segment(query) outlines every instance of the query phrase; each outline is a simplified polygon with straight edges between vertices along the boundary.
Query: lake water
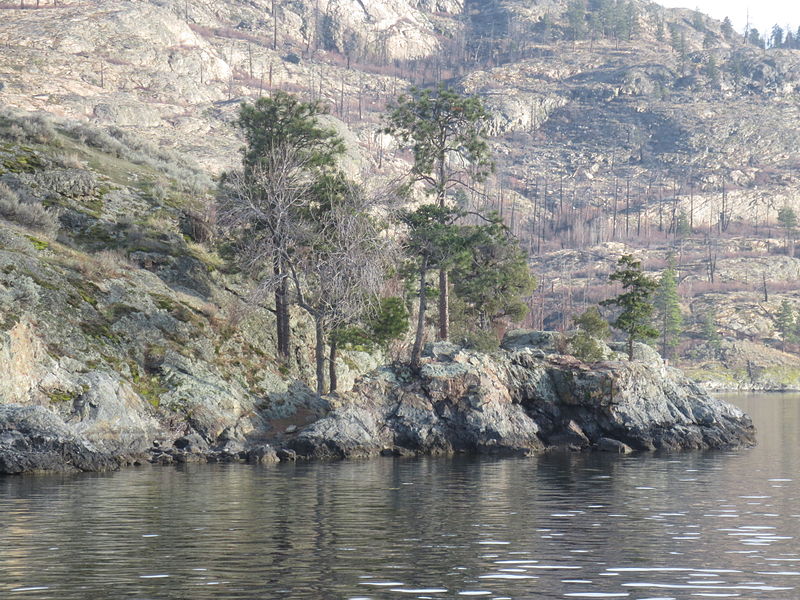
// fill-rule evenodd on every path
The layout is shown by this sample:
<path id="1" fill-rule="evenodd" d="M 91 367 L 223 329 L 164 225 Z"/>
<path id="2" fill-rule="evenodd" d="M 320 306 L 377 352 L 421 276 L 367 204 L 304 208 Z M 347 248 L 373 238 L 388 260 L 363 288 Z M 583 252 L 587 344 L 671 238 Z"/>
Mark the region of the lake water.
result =
<path id="1" fill-rule="evenodd" d="M 166 599 L 204 600 L 293 598 L 304 599 L 483 598 L 629 598 L 633 599 L 734 598 L 800 599 L 800 395 L 755 395 L 735 397 L 735 402 L 754 416 L 761 445 L 750 450 L 624 457 L 595 454 L 561 454 L 528 459 L 377 459 L 368 461 L 259 467 L 239 465 L 198 465 L 133 468 L 116 473 L 58 477 L 0 477 L 0 598 L 71 600 Z"/>

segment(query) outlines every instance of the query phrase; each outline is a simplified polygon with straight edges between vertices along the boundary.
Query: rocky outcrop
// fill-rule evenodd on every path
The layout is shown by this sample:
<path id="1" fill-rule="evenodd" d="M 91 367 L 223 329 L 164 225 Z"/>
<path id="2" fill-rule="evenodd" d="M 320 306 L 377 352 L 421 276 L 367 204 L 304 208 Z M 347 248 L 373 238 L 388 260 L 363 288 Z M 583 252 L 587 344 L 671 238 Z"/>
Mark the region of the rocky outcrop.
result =
<path id="1" fill-rule="evenodd" d="M 274 426 L 304 425 L 327 407 L 314 401 L 307 384 L 313 379 L 309 323 L 301 312 L 293 309 L 290 321 L 294 352 L 284 364 L 276 359 L 274 317 L 268 308 L 251 301 L 251 282 L 229 270 L 211 246 L 196 242 L 197 224 L 204 224 L 194 192 L 154 183 L 173 169 L 192 174 L 151 147 L 129 145 L 124 137 L 85 127 L 57 131 L 44 120 L 15 116 L 0 109 L 0 374 L 0 414 L 5 421 L 0 472 L 112 468 L 122 461 L 247 460 Z M 343 351 L 337 362 L 341 389 L 350 389 L 356 378 L 381 364 L 380 353 Z M 173 441 L 196 435 L 204 443 L 175 448 Z M 256 457 L 260 463 L 275 455 L 274 450 Z"/>
<path id="2" fill-rule="evenodd" d="M 45 407 L 37 406 L 0 405 L 0 473 L 14 473 L 48 471 L 99 471 L 117 468 L 120 464 L 120 457 L 102 451 L 83 438 L 78 436 L 60 419 Z"/>
<path id="3" fill-rule="evenodd" d="M 105 403 L 85 393 L 78 404 L 88 408 L 82 418 L 61 418 L 53 407 L 0 404 L 0 474 L 50 470 L 104 470 L 144 460 L 159 464 L 229 461 L 264 463 L 302 459 L 332 459 L 392 455 L 443 454 L 462 452 L 502 455 L 524 455 L 556 449 L 593 450 L 624 454 L 635 451 L 722 448 L 754 444 L 754 429 L 749 417 L 731 405 L 711 398 L 677 370 L 667 367 L 650 348 L 638 346 L 634 361 L 621 360 L 614 348 L 605 348 L 612 360 L 588 365 L 571 356 L 556 353 L 559 335 L 545 332 L 518 332 L 506 338 L 505 349 L 493 355 L 471 352 L 443 342 L 430 346 L 418 375 L 405 367 L 385 367 L 362 379 L 351 392 L 328 398 L 329 413 L 303 428 L 287 422 L 299 419 L 311 404 L 288 411 L 282 417 L 262 411 L 244 432 L 230 426 L 213 438 L 189 428 L 180 436 L 148 419 L 118 397 L 116 402 Z"/>
<path id="4" fill-rule="evenodd" d="M 351 392 L 340 398 L 338 408 L 297 435 L 290 446 L 304 458 L 345 458 L 387 454 L 473 452 L 489 454 L 527 454 L 545 449 L 562 448 L 578 450 L 592 448 L 615 452 L 718 448 L 754 444 L 754 429 L 749 417 L 731 405 L 711 398 L 677 370 L 667 367 L 653 351 L 640 347 L 635 361 L 612 360 L 589 365 L 569 356 L 552 353 L 554 336 L 516 335 L 501 353 L 492 356 L 466 351 L 452 345 L 438 344 L 431 347 L 417 378 L 403 368 L 387 368 L 366 379 Z"/>

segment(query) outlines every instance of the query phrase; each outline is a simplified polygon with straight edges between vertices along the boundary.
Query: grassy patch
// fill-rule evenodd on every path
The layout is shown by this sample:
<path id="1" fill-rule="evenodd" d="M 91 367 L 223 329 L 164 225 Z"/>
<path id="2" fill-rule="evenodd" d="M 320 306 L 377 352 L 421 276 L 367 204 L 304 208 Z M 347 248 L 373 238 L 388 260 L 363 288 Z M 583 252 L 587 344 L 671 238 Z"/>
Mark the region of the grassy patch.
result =
<path id="1" fill-rule="evenodd" d="M 784 386 L 789 387 L 796 388 L 800 386 L 800 368 L 788 366 L 776 366 L 774 367 L 769 367 L 763 370 L 761 379 L 772 380 Z"/>
<path id="2" fill-rule="evenodd" d="M 84 335 L 96 341 L 108 343 L 115 343 L 119 341 L 118 336 L 112 332 L 108 324 L 109 323 L 98 321 L 81 321 L 80 327 Z"/>
<path id="3" fill-rule="evenodd" d="M 110 321 L 114 322 L 134 313 L 140 312 L 137 308 L 121 303 L 114 303 L 107 308 L 104 312 L 105 317 Z"/>
<path id="4" fill-rule="evenodd" d="M 205 321 L 201 314 L 190 307 L 180 302 L 174 300 L 164 295 L 158 294 L 150 294 L 158 308 L 167 312 L 174 318 L 182 322 L 201 328 L 205 326 Z"/>
<path id="5" fill-rule="evenodd" d="M 23 148 L 24 154 L 18 154 L 2 161 L 2 169 L 0 169 L 0 175 L 4 172 L 18 173 L 31 173 L 44 167 L 41 159 L 31 148 Z"/>
<path id="6" fill-rule="evenodd" d="M 50 248 L 50 244 L 49 242 L 35 237 L 30 235 L 24 236 L 30 241 L 34 248 L 38 251 L 42 251 L 46 250 Z"/>
<path id="7" fill-rule="evenodd" d="M 4 314 L 0 311 L 0 331 L 8 331 L 18 324 L 22 317 L 22 315 L 18 313 L 9 311 Z"/>
<path id="8" fill-rule="evenodd" d="M 720 365 L 715 368 L 708 367 L 694 368 L 688 367 L 684 369 L 685 373 L 692 379 L 701 382 L 717 382 L 736 383 L 737 381 L 733 372 Z"/>
<path id="9" fill-rule="evenodd" d="M 170 390 L 166 387 L 157 376 L 146 376 L 140 377 L 135 375 L 132 382 L 134 390 L 137 394 L 155 408 L 159 408 L 162 396 Z"/>
<path id="10" fill-rule="evenodd" d="M 85 302 L 96 308 L 98 302 L 97 298 L 102 292 L 95 284 L 85 279 L 71 279 L 70 282 L 78 295 Z"/>

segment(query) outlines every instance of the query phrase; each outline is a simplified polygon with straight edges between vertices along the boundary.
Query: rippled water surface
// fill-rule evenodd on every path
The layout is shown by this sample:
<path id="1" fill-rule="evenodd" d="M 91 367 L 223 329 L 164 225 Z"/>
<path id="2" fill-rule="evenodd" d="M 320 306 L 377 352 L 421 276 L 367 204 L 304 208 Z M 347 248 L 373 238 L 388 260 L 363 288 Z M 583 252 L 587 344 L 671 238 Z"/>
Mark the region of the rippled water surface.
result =
<path id="1" fill-rule="evenodd" d="M 402 598 L 622 598 L 658 600 L 701 597 L 800 599 L 800 397 L 791 395 L 736 396 L 735 401 L 755 418 L 761 446 L 750 450 L 654 456 L 565 455 L 506 460 L 388 459 L 330 464 L 282 465 L 264 468 L 235 465 L 137 468 L 109 474 L 62 477 L 0 477 L 0 598 L 79 600 L 133 599 Z"/>

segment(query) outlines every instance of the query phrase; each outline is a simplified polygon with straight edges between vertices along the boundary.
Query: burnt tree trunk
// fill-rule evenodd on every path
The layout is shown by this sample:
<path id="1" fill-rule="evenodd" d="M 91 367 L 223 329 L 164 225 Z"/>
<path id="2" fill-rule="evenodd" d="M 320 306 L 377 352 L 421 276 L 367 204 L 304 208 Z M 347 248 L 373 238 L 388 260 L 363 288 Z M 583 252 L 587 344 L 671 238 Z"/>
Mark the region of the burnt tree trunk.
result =
<path id="1" fill-rule="evenodd" d="M 316 394 L 319 399 L 324 393 L 324 385 L 325 375 L 324 371 L 325 363 L 325 354 L 324 333 L 323 320 L 319 314 L 314 314 L 315 328 L 315 352 L 316 374 Z"/>
<path id="2" fill-rule="evenodd" d="M 288 279 L 285 275 L 279 261 L 275 261 L 274 272 L 276 276 L 282 277 L 275 291 L 277 350 L 280 359 L 288 363 L 291 351 L 290 344 L 290 323 L 289 310 L 288 287 Z"/>

